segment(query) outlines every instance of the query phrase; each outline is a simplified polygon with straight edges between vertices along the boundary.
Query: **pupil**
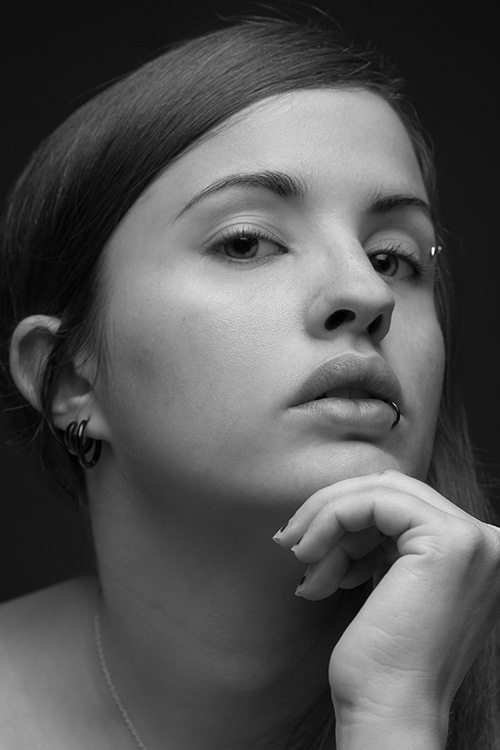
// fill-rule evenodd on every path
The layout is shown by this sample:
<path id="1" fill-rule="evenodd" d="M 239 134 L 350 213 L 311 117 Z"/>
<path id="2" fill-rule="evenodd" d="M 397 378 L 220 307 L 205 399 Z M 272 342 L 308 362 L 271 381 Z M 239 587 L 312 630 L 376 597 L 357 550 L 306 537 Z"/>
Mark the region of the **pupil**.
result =
<path id="1" fill-rule="evenodd" d="M 230 253 L 237 255 L 242 255 L 255 254 L 258 244 L 257 238 L 242 237 L 232 241 L 229 245 Z"/>
<path id="2" fill-rule="evenodd" d="M 378 269 L 382 272 L 386 273 L 394 269 L 394 259 L 389 255 L 383 254 L 379 254 L 376 259 L 376 265 Z"/>

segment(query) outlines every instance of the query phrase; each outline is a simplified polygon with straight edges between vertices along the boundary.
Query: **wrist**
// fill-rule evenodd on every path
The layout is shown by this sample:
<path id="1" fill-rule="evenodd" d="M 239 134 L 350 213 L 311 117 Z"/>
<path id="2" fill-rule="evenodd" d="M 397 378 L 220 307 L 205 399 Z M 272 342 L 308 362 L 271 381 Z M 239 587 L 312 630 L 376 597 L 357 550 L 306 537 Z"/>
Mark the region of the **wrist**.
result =
<path id="1" fill-rule="evenodd" d="M 376 705 L 357 707 L 335 707 L 336 725 L 336 742 L 337 750 L 395 750 L 445 750 L 448 728 L 448 715 L 444 717 L 435 711 L 415 705 L 411 711 L 381 703 Z"/>

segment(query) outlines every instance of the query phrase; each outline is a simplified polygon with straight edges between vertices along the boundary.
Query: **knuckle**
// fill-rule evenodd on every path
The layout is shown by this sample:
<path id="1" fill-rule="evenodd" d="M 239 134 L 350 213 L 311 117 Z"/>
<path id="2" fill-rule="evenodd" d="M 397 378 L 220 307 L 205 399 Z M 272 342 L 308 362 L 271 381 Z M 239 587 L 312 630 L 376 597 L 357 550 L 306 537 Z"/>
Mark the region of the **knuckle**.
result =
<path id="1" fill-rule="evenodd" d="M 500 533 L 486 524 L 479 522 L 475 523 L 457 518 L 455 524 L 453 531 L 453 540 L 460 550 L 467 560 L 471 561 L 486 563 L 496 569 L 500 569 Z"/>
<path id="2" fill-rule="evenodd" d="M 487 540 L 490 552 L 498 567 L 500 570 L 500 529 L 496 526 L 489 524 L 485 524 L 485 530 L 484 530 Z"/>
<path id="3" fill-rule="evenodd" d="M 453 534 L 454 542 L 460 544 L 461 548 L 472 553 L 479 551 L 485 544 L 485 537 L 484 533 L 478 524 L 472 523 L 460 518 L 455 519 Z"/>

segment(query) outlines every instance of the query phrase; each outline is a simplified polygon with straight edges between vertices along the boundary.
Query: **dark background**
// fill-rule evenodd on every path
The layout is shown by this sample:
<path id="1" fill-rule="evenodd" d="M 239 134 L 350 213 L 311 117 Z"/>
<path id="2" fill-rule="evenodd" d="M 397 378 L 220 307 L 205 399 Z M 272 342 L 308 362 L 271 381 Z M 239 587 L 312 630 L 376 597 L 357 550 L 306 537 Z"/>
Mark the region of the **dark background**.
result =
<path id="1" fill-rule="evenodd" d="M 408 90 L 435 145 L 445 223 L 451 234 L 449 250 L 453 257 L 461 322 L 460 356 L 454 371 L 462 384 L 478 459 L 490 471 L 492 503 L 500 509 L 500 399 L 497 392 L 500 369 L 496 328 L 499 316 L 498 285 L 500 266 L 498 251 L 498 63 L 499 48 L 493 4 L 470 3 L 466 5 L 382 0 L 317 0 L 316 7 L 329 10 L 354 42 L 373 41 L 396 60 L 403 75 L 409 80 Z M 1 141 L 0 199 L 34 148 L 55 126 L 102 85 L 150 58 L 167 43 L 220 14 L 265 11 L 265 4 L 217 1 L 198 3 L 186 0 L 178 5 L 148 0 L 131 4 L 110 1 L 14 4 L 0 13 Z M 8 445 L 4 414 L 0 418 L 0 601 L 74 575 L 87 569 L 80 518 L 55 487 L 21 454 Z M 268 7 L 297 8 L 299 3 L 270 2 Z"/>

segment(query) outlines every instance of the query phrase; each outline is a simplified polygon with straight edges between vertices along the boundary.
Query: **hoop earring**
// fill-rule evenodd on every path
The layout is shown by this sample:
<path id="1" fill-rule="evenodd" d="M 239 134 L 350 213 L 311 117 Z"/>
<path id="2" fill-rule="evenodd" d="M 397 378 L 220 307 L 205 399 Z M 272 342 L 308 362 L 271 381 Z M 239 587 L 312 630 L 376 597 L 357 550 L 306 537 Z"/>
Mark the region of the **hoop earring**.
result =
<path id="1" fill-rule="evenodd" d="M 100 456 L 102 444 L 101 440 L 95 440 L 89 437 L 85 438 L 85 430 L 89 420 L 83 420 L 79 423 L 73 420 L 67 427 L 64 433 L 64 444 L 68 452 L 76 457 L 81 467 L 87 469 L 93 468 L 97 463 Z M 93 452 L 90 458 L 85 457 L 93 448 Z"/>

